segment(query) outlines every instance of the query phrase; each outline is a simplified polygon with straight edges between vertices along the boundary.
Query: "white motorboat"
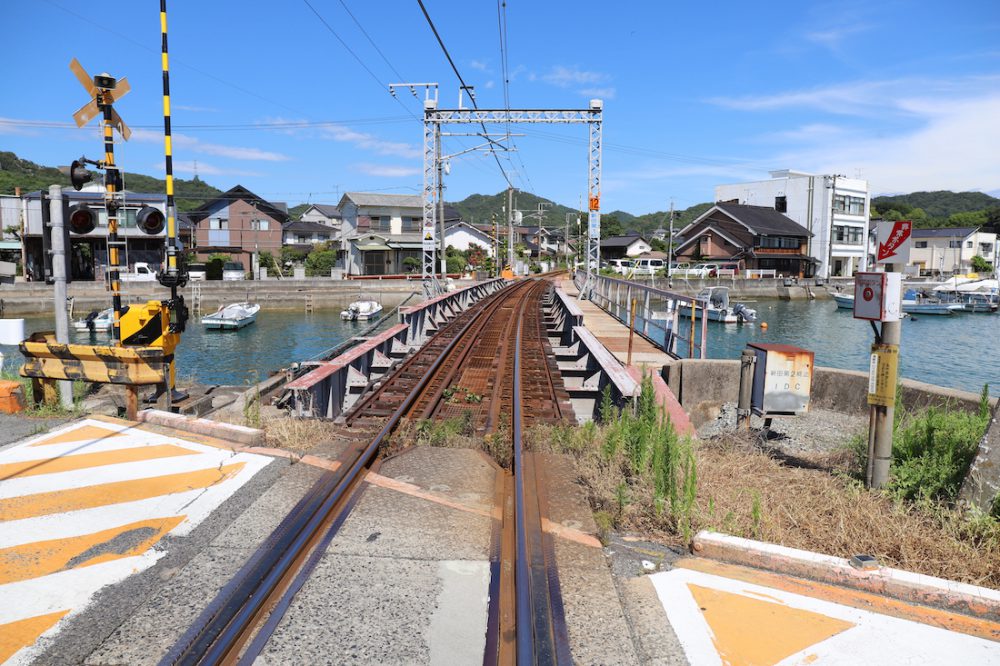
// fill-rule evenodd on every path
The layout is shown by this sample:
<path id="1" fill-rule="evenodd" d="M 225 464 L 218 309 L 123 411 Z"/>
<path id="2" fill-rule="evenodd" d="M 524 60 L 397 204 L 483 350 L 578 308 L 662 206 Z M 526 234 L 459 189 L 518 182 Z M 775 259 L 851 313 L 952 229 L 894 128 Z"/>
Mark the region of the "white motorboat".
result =
<path id="1" fill-rule="evenodd" d="M 111 330 L 113 325 L 113 309 L 109 308 L 98 312 L 96 311 L 92 312 L 82 319 L 76 320 L 72 323 L 74 330 L 81 332 L 107 332 Z"/>
<path id="2" fill-rule="evenodd" d="M 246 302 L 223 305 L 214 313 L 202 317 L 201 322 L 207 329 L 224 330 L 236 330 L 254 323 L 260 307 L 259 305 Z"/>
<path id="3" fill-rule="evenodd" d="M 902 312 L 909 314 L 938 315 L 950 315 L 963 309 L 963 303 L 945 302 L 937 300 L 928 300 L 920 298 L 915 290 L 907 290 L 901 301 Z M 853 310 L 854 304 L 854 294 L 833 293 L 832 295 L 839 309 Z"/>
<path id="4" fill-rule="evenodd" d="M 720 286 L 705 288 L 697 294 L 697 299 L 708 304 L 706 314 L 709 320 L 724 323 L 751 323 L 756 321 L 757 315 L 756 310 L 752 309 L 741 303 L 730 304 L 728 287 Z M 682 316 L 691 317 L 691 306 L 680 305 L 678 311 Z"/>
<path id="5" fill-rule="evenodd" d="M 341 319 L 347 321 L 368 320 L 376 318 L 383 311 L 383 306 L 376 301 L 369 299 L 364 299 L 350 303 L 348 308 L 340 312 Z"/>

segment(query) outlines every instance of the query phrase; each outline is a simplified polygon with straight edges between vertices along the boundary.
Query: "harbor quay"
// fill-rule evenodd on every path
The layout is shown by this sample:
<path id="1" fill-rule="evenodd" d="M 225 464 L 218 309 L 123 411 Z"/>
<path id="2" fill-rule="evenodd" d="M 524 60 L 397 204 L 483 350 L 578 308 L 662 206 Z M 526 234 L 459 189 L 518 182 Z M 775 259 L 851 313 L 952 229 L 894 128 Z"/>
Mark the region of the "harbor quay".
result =
<path id="1" fill-rule="evenodd" d="M 431 298 L 413 295 L 410 281 L 202 283 L 206 303 L 252 300 L 263 309 L 253 326 L 205 336 L 215 347 L 196 361 L 209 366 L 227 344 L 237 350 L 257 344 L 278 348 L 253 382 L 218 387 L 196 410 L 179 401 L 170 412 L 145 404 L 134 419 L 123 418 L 120 401 L 83 398 L 74 412 L 29 410 L 0 416 L 0 597 L 0 664 L 149 664 L 212 660 L 215 653 L 268 663 L 480 663 L 517 650 L 518 623 L 529 619 L 537 628 L 534 662 L 649 664 L 766 663 L 991 663 L 1000 658 L 1000 549 L 958 537 L 959 510 L 940 505 L 933 520 L 897 486 L 894 495 L 864 489 L 853 456 L 868 429 L 869 372 L 810 364 L 786 375 L 809 378 L 802 410 L 763 409 L 737 424 L 742 401 L 740 352 L 713 359 L 708 349 L 738 328 L 764 352 L 786 352 L 785 330 L 759 293 L 756 323 L 731 324 L 680 317 L 664 338 L 600 299 L 580 298 L 581 282 L 559 272 L 537 278 L 456 281 L 454 290 Z M 897 394 L 907 410 L 897 437 L 910 437 L 905 420 L 928 412 L 983 430 L 972 449 L 973 482 L 959 478 L 963 500 L 987 505 L 996 494 L 997 400 L 976 386 L 944 387 L 903 377 Z M 277 333 L 255 340 L 254 329 L 307 307 L 303 289 L 318 311 L 373 297 L 384 307 L 381 319 L 344 323 L 324 356 L 312 358 Z M 818 295 L 815 304 L 844 330 L 852 321 Z M 79 305 L 104 293 L 70 285 Z M 527 580 L 533 601 L 521 611 L 515 599 Z"/>

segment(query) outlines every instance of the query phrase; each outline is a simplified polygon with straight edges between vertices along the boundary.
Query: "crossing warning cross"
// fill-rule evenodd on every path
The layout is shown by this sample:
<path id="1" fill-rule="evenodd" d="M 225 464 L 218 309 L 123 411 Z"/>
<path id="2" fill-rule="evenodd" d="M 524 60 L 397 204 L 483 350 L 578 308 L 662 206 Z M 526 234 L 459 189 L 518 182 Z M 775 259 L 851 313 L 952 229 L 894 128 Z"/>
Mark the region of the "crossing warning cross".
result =
<path id="1" fill-rule="evenodd" d="M 112 104 L 126 95 L 131 89 L 127 77 L 116 80 L 109 76 L 101 74 L 96 77 L 91 77 L 75 57 L 70 64 L 70 68 L 92 99 L 72 115 L 78 127 L 82 127 L 98 115 L 101 111 L 100 107 L 104 104 Z M 111 110 L 112 124 L 119 132 L 123 139 L 128 140 L 132 132 L 113 108 Z"/>

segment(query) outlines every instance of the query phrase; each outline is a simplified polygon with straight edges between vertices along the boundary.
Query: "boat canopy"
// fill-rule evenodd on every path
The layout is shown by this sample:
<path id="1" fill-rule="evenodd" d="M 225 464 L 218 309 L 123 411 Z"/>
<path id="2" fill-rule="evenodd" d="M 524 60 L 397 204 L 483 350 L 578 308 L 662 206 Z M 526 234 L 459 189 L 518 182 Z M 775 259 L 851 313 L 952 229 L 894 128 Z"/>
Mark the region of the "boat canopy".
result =
<path id="1" fill-rule="evenodd" d="M 969 282 L 957 287 L 957 291 L 965 293 L 997 293 L 1000 288 L 1000 282 L 996 278 Z"/>
<path id="2" fill-rule="evenodd" d="M 956 291 L 959 286 L 972 281 L 970 278 L 959 276 L 953 276 L 940 285 L 934 288 L 933 291 L 938 292 L 951 292 Z"/>

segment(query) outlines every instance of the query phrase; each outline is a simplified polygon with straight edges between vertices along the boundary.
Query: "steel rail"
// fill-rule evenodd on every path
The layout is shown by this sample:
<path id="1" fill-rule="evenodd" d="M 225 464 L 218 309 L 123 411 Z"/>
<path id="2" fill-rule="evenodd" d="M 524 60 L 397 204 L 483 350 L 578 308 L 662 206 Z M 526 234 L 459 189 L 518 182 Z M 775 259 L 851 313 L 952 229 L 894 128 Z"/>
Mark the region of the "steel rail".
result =
<path id="1" fill-rule="evenodd" d="M 356 487 L 362 472 L 375 457 L 381 444 L 413 405 L 454 349 L 481 317 L 494 309 L 488 305 L 505 300 L 501 296 L 482 303 L 438 355 L 371 442 L 353 457 L 352 463 L 324 474 L 299 502 L 231 581 L 220 592 L 189 629 L 160 662 L 161 666 L 176 664 L 215 664 L 235 661 L 239 654 L 231 654 L 245 643 L 248 624 L 260 611 L 269 595 L 288 574 L 290 565 L 304 556 L 303 550 L 335 508 L 349 499 L 349 491 Z M 513 292 L 508 288 L 496 293 L 509 295 Z"/>

